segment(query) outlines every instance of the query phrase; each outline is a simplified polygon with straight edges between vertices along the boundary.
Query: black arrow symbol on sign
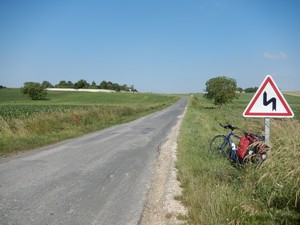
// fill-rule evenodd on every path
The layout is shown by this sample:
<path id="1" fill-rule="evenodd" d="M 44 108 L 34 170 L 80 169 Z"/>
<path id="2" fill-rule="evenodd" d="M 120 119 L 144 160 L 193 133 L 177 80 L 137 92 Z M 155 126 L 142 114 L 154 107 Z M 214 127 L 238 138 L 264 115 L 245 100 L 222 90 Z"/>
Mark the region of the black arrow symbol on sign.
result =
<path id="1" fill-rule="evenodd" d="M 272 111 L 273 111 L 275 110 L 276 112 L 276 98 L 274 97 L 268 100 L 267 99 L 267 95 L 266 90 L 263 94 L 263 105 L 266 106 L 272 103 Z"/>

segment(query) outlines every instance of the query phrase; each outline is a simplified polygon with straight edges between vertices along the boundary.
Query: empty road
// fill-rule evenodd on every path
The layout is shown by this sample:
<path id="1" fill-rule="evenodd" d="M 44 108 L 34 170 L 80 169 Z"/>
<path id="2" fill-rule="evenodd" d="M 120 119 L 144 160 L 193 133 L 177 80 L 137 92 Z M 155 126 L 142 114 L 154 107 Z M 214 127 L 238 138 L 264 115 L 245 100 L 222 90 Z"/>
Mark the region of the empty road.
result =
<path id="1" fill-rule="evenodd" d="M 187 98 L 183 98 L 172 106 L 164 110 L 139 119 L 132 122 L 116 126 L 74 139 L 66 141 L 8 159 L 0 160 L 0 225 L 7 225 L 12 224 L 17 225 L 68 224 L 72 225 L 97 224 L 113 225 L 118 224 L 138 224 L 145 204 L 147 192 L 150 185 L 152 170 L 159 152 L 159 147 L 165 140 L 172 127 L 177 123 L 178 117 L 182 115 L 187 103 Z"/>

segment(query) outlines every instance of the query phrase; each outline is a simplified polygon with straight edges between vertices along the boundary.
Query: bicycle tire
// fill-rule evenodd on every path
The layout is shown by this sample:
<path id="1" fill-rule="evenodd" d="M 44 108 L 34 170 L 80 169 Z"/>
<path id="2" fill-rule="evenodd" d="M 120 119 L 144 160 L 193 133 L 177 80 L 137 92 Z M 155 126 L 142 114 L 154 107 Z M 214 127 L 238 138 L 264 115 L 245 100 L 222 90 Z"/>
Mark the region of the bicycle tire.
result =
<path id="1" fill-rule="evenodd" d="M 250 155 L 245 156 L 244 160 L 243 158 L 243 163 L 245 163 L 250 164 L 248 163 L 259 165 L 257 164 L 261 164 L 266 158 L 265 157 L 264 159 L 262 154 L 254 154 Z"/>
<path id="2" fill-rule="evenodd" d="M 210 153 L 215 154 L 219 154 L 224 157 L 226 158 L 230 158 L 230 149 L 228 141 L 225 142 L 226 136 L 224 135 L 217 135 L 211 140 L 209 148 Z"/>

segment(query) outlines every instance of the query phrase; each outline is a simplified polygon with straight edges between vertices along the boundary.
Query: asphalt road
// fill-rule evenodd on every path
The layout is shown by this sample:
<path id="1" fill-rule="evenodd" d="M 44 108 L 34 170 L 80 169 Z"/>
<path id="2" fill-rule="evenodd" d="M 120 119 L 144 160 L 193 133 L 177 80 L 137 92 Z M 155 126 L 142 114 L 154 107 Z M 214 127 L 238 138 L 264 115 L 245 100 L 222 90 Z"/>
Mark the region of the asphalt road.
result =
<path id="1" fill-rule="evenodd" d="M 159 152 L 159 147 L 165 140 L 172 127 L 177 123 L 178 116 L 182 115 L 188 100 L 184 98 L 175 104 L 164 110 L 125 124 L 116 126 L 81 137 L 50 146 L 16 157 L 0 162 L 0 225 L 12 224 L 17 225 L 68 224 L 72 225 L 95 224 L 113 225 L 118 224 L 138 224 L 146 201 L 146 195 L 150 185 L 152 170 Z"/>

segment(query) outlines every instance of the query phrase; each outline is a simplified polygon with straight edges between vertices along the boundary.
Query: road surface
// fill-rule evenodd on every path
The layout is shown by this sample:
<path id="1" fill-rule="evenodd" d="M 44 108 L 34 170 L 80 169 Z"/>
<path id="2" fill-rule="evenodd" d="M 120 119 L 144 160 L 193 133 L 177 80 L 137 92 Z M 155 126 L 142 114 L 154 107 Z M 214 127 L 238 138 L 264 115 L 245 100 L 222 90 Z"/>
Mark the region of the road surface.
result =
<path id="1" fill-rule="evenodd" d="M 97 132 L 50 146 L 16 157 L 0 161 L 0 224 L 36 225 L 47 224 L 68 224 L 72 225 L 93 224 L 138 224 L 142 214 L 156 159 L 159 154 L 159 148 L 166 138 L 172 127 L 176 124 L 178 119 L 183 113 L 187 103 L 187 98 L 183 98 L 175 104 L 164 110 L 139 119 L 132 122 L 116 126 Z"/>

